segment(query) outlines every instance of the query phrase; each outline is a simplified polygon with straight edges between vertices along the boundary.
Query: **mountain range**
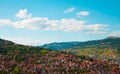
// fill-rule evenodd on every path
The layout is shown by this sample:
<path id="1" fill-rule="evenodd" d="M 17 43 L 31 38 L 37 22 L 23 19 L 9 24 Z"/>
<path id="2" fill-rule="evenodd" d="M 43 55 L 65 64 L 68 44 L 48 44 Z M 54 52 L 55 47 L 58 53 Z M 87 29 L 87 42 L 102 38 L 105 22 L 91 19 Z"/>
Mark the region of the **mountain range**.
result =
<path id="1" fill-rule="evenodd" d="M 119 51 L 120 45 L 120 37 L 107 37 L 107 38 L 99 40 L 95 40 L 83 42 L 75 41 L 77 42 L 64 42 L 56 43 L 58 42 L 43 45 L 40 47 L 47 48 L 54 50 L 70 49 L 82 49 L 89 48 L 102 49 L 106 49 L 104 48 L 109 49 L 107 48 L 118 49 Z"/>
<path id="2" fill-rule="evenodd" d="M 111 37 L 108 37 L 104 39 L 99 40 L 95 40 L 83 42 L 78 42 L 80 41 L 74 42 L 68 42 L 54 43 L 46 44 L 42 46 L 41 47 L 50 49 L 59 51 L 63 51 L 65 52 L 74 54 L 79 55 L 98 55 L 107 56 L 105 55 L 110 56 L 120 56 L 120 37 L 115 37 L 109 36 Z"/>

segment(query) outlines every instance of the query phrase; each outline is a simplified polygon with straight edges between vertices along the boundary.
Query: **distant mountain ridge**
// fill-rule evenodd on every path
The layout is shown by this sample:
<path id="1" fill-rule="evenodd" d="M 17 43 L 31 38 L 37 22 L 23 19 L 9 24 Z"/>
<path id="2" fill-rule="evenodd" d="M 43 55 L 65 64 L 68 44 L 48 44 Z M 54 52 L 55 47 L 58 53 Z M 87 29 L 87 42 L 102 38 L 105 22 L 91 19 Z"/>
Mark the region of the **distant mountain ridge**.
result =
<path id="1" fill-rule="evenodd" d="M 73 47 L 79 44 L 81 42 L 62 42 L 58 43 L 56 42 L 54 43 L 46 44 L 40 47 L 52 49 L 53 50 L 57 50 L 69 48 Z"/>
<path id="2" fill-rule="evenodd" d="M 112 49 L 116 49 L 120 50 L 120 37 L 114 37 L 110 36 L 110 37 L 103 39 L 99 40 L 95 40 L 83 42 L 66 42 L 56 43 L 46 44 L 40 47 L 51 49 L 54 50 L 58 50 L 67 49 L 65 50 L 70 49 L 82 49 L 89 48 L 102 49 L 106 49 L 111 48 Z"/>

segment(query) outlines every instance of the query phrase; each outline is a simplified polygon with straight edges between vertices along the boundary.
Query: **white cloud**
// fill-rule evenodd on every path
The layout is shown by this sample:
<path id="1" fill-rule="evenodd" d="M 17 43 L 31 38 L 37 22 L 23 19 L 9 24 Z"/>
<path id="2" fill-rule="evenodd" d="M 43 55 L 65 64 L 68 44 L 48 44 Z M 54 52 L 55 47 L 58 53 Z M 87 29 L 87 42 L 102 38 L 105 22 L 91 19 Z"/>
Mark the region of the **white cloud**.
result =
<path id="1" fill-rule="evenodd" d="M 86 33 L 89 34 L 105 34 L 108 29 L 107 30 L 107 25 L 103 24 L 94 24 L 92 25 L 87 25 L 83 28 L 86 28 L 83 30 L 86 30 Z"/>
<path id="2" fill-rule="evenodd" d="M 31 18 L 32 16 L 32 14 L 27 12 L 27 9 L 23 9 L 19 10 L 19 11 L 15 16 L 19 18 Z"/>
<path id="3" fill-rule="evenodd" d="M 84 16 L 88 16 L 90 13 L 87 11 L 80 11 L 82 12 L 78 12 L 76 15 L 79 17 Z"/>
<path id="4" fill-rule="evenodd" d="M 108 36 L 111 36 L 120 37 L 120 30 L 116 31 L 114 31 Z"/>
<path id="5" fill-rule="evenodd" d="M 0 26 L 11 25 L 13 23 L 9 20 L 11 19 L 0 19 Z"/>
<path id="6" fill-rule="evenodd" d="M 89 33 L 87 32 L 92 33 L 97 33 L 102 31 L 103 32 L 107 30 L 107 25 L 103 24 L 98 24 L 86 25 L 85 21 L 79 20 L 73 18 L 69 19 L 54 20 L 49 20 L 48 18 L 44 18 L 37 17 L 33 18 L 25 19 L 24 20 L 12 22 L 11 23 L 10 19 L 8 23 L 4 22 L 0 22 L 0 24 L 5 25 L 12 26 L 16 28 L 27 28 L 33 30 L 52 30 L 56 31 L 61 30 L 69 32 L 69 31 L 84 32 Z M 1 21 L 5 21 L 5 19 L 3 20 L 4 19 L 0 20 Z M 8 24 L 10 23 L 11 25 Z"/>
<path id="7" fill-rule="evenodd" d="M 73 19 L 75 18 L 67 19 L 53 20 L 47 19 L 49 18 L 38 17 L 34 17 L 32 18 L 28 18 L 17 21 L 13 21 L 9 19 L 0 19 L 0 25 L 7 26 L 11 26 L 15 28 L 25 28 L 33 30 L 49 30 L 58 31 L 60 30 L 68 32 L 71 31 L 79 32 L 92 33 L 105 33 L 107 29 L 107 25 L 103 24 L 92 24 L 90 25 L 85 23 L 87 22 L 83 20 Z M 23 10 L 26 11 L 27 13 L 27 10 Z M 27 16 L 26 14 L 25 16 Z"/>
<path id="8" fill-rule="evenodd" d="M 64 11 L 64 13 L 70 13 L 74 11 L 74 7 L 72 7 Z"/>

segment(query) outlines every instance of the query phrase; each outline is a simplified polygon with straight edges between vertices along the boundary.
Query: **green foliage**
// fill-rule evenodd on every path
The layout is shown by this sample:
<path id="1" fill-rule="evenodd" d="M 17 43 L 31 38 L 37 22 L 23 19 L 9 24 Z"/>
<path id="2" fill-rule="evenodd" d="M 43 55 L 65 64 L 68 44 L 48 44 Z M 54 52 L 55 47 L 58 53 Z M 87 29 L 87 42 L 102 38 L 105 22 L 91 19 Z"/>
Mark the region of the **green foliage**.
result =
<path id="1" fill-rule="evenodd" d="M 0 74 L 6 74 L 8 73 L 2 70 L 0 70 Z"/>
<path id="2" fill-rule="evenodd" d="M 117 49 L 112 50 L 114 49 L 102 49 L 100 50 L 96 49 L 92 48 L 94 49 L 86 48 L 86 49 L 82 49 L 72 50 L 74 49 L 68 50 L 64 50 L 64 52 L 71 53 L 71 52 L 78 56 L 83 56 L 81 55 L 88 56 L 95 56 L 93 55 L 98 56 L 120 56 L 120 55 L 117 50 Z"/>
<path id="3" fill-rule="evenodd" d="M 21 68 L 17 66 L 16 66 L 12 72 L 11 74 L 21 74 L 22 68 Z"/>
<path id="4" fill-rule="evenodd" d="M 85 74 L 89 72 L 89 70 L 83 69 L 79 69 L 78 72 L 81 73 L 85 73 Z"/>
<path id="5" fill-rule="evenodd" d="M 84 60 L 85 58 L 86 60 L 86 56 L 82 55 L 81 56 L 77 56 L 80 58 Z"/>
<path id="6" fill-rule="evenodd" d="M 118 53 L 120 53 L 120 47 L 117 49 Z"/>
<path id="7" fill-rule="evenodd" d="M 47 55 L 45 54 L 49 51 L 44 49 L 42 50 L 40 50 L 40 54 L 43 56 L 43 55 Z"/>

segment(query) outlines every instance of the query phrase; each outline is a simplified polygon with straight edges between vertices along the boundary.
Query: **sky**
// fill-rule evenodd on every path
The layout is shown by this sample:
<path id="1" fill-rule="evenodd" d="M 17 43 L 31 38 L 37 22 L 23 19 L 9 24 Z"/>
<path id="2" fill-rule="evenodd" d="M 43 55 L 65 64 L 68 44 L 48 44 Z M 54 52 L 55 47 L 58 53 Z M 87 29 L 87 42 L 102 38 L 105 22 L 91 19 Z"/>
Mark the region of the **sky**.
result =
<path id="1" fill-rule="evenodd" d="M 0 0 L 0 38 L 10 40 L 16 43 L 28 45 L 33 45 L 37 46 L 38 45 L 42 45 L 47 43 L 58 42 L 78 41 L 83 41 L 94 40 L 103 39 L 109 36 L 120 36 L 120 8 L 119 10 L 120 4 L 120 0 Z"/>

